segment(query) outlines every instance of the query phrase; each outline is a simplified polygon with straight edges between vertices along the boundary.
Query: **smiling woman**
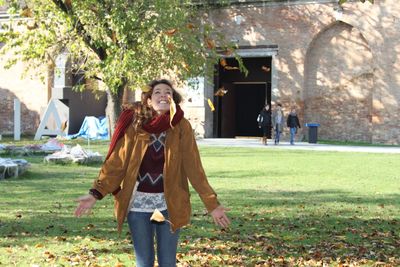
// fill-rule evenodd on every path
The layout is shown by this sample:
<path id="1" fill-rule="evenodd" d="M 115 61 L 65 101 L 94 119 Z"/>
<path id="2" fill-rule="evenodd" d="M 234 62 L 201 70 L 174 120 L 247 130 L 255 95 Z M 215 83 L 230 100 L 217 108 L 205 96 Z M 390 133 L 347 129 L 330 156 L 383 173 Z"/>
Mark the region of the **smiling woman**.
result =
<path id="1" fill-rule="evenodd" d="M 131 233 L 136 257 L 136 266 L 153 266 L 155 258 L 154 243 L 154 236 L 157 240 L 157 257 L 159 266 L 176 266 L 176 254 L 180 228 L 189 223 L 191 210 L 188 180 L 199 194 L 204 204 L 214 220 L 215 224 L 225 228 L 229 225 L 230 221 L 225 213 L 226 209 L 220 204 L 214 191 L 209 184 L 201 163 L 200 156 L 191 126 L 179 105 L 182 98 L 173 87 L 171 82 L 165 79 L 152 81 L 148 87 L 148 91 L 143 93 L 141 102 L 134 103 L 121 114 L 111 142 L 108 154 L 99 175 L 88 195 L 78 198 L 79 204 L 74 214 L 78 217 L 90 211 L 96 202 L 111 192 L 115 197 L 115 211 L 120 232 L 123 222 L 127 219 Z M 152 220 L 154 211 L 160 212 L 165 220 Z"/>
<path id="2" fill-rule="evenodd" d="M 153 90 L 152 97 L 147 99 L 148 103 L 148 106 L 153 108 L 158 114 L 162 114 L 166 112 L 170 109 L 170 105 L 168 99 L 173 93 L 173 91 L 171 87 L 167 84 L 161 84 L 163 83 L 156 85 Z"/>

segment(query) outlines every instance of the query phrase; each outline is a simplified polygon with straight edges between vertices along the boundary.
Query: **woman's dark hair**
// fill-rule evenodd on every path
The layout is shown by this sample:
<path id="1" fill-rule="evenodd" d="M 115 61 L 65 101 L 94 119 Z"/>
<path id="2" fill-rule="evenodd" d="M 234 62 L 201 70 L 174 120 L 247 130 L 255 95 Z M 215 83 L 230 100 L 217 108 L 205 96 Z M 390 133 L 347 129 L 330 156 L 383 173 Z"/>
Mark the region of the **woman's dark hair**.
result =
<path id="1" fill-rule="evenodd" d="M 155 111 L 148 105 L 147 101 L 151 96 L 155 87 L 160 84 L 164 84 L 169 86 L 172 90 L 173 93 L 172 98 L 176 104 L 180 104 L 182 101 L 182 96 L 173 88 L 172 84 L 169 80 L 165 79 L 161 79 L 159 80 L 155 80 L 151 81 L 148 85 L 149 90 L 146 92 L 142 92 L 141 97 L 141 101 L 138 101 L 126 107 L 134 110 L 135 115 L 133 120 L 133 124 L 135 129 L 145 124 L 155 115 Z"/>

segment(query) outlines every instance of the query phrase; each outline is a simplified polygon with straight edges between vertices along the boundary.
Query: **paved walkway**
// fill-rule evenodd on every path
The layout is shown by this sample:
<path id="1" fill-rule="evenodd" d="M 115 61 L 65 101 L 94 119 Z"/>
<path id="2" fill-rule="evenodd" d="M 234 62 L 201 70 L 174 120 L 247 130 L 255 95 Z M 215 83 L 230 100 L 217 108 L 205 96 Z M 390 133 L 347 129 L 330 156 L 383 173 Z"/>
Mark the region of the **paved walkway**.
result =
<path id="1" fill-rule="evenodd" d="M 197 140 L 198 145 L 203 146 L 211 146 L 234 147 L 253 147 L 269 149 L 284 149 L 301 150 L 324 151 L 356 152 L 381 153 L 396 153 L 400 154 L 400 147 L 390 147 L 368 146 L 352 146 L 336 145 L 316 144 L 312 144 L 305 142 L 298 142 L 294 144 L 296 145 L 291 145 L 287 142 L 282 142 L 278 145 L 274 145 L 273 141 L 269 140 L 268 145 L 261 145 L 260 139 L 252 138 L 239 138 L 237 139 L 233 138 L 229 139 L 225 138 L 207 138 Z"/>

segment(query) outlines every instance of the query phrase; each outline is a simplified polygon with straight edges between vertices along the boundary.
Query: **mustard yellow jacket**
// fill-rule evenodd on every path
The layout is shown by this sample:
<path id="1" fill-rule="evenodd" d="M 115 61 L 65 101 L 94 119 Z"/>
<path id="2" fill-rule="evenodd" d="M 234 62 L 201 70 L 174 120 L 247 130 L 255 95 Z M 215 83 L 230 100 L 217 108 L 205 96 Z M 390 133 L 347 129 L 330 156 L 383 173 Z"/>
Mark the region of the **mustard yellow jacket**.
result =
<path id="1" fill-rule="evenodd" d="M 163 173 L 164 191 L 172 231 L 174 231 L 190 222 L 191 208 L 188 180 L 199 195 L 206 208 L 210 212 L 216 208 L 219 204 L 216 194 L 208 182 L 201 162 L 199 153 L 191 125 L 187 119 L 184 118 L 172 129 L 167 130 L 164 152 L 165 154 L 165 160 Z M 124 135 L 117 143 L 109 158 L 104 163 L 101 169 L 98 179 L 95 180 L 93 188 L 97 190 L 104 196 L 117 190 L 121 189 L 115 196 L 115 205 L 114 209 L 117 220 L 119 233 L 122 229 L 122 226 L 127 215 L 130 201 L 137 179 L 138 173 L 141 163 L 150 141 L 150 134 L 141 129 L 135 130 L 131 124 L 127 129 Z"/>

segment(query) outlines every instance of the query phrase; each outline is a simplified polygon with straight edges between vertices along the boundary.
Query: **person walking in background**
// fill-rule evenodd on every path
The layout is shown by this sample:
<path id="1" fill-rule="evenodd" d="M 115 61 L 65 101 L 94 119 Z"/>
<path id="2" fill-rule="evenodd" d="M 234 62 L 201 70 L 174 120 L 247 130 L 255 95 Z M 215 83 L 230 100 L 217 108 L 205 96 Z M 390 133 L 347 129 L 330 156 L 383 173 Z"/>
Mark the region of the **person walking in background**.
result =
<path id="1" fill-rule="evenodd" d="M 257 120 L 260 129 L 261 127 L 263 134 L 262 140 L 262 144 L 267 145 L 268 135 L 270 133 L 271 125 L 271 113 L 269 104 L 266 104 L 259 114 Z"/>
<path id="2" fill-rule="evenodd" d="M 282 132 L 282 125 L 284 121 L 284 115 L 282 109 L 282 105 L 279 103 L 278 103 L 272 117 L 273 123 L 273 127 L 275 131 L 275 142 L 274 140 L 275 145 L 279 144 L 280 139 L 280 135 Z"/>
<path id="3" fill-rule="evenodd" d="M 294 146 L 294 142 L 295 136 L 297 133 L 297 128 L 301 128 L 297 114 L 295 108 L 292 108 L 290 113 L 287 118 L 287 127 L 291 128 L 290 129 L 290 144 Z"/>
<path id="4" fill-rule="evenodd" d="M 99 174 L 88 194 L 80 197 L 78 206 L 75 211 L 77 218 L 89 212 L 98 200 L 112 193 L 115 199 L 115 212 L 119 232 L 126 219 L 129 226 L 136 258 L 136 266 L 143 267 L 154 266 L 155 258 L 155 238 L 157 243 L 157 258 L 159 267 L 169 267 L 176 266 L 176 254 L 180 229 L 189 223 L 191 210 L 188 179 L 199 195 L 215 224 L 225 228 L 231 223 L 218 199 L 217 195 L 209 184 L 202 166 L 198 149 L 192 128 L 179 105 L 182 99 L 180 95 L 172 86 L 170 81 L 163 79 L 153 81 L 148 85 L 149 91 L 142 94 L 142 101 L 135 103 L 123 111 L 117 123 L 108 154 Z M 157 220 L 153 221 L 154 215 L 158 216 Z"/>

